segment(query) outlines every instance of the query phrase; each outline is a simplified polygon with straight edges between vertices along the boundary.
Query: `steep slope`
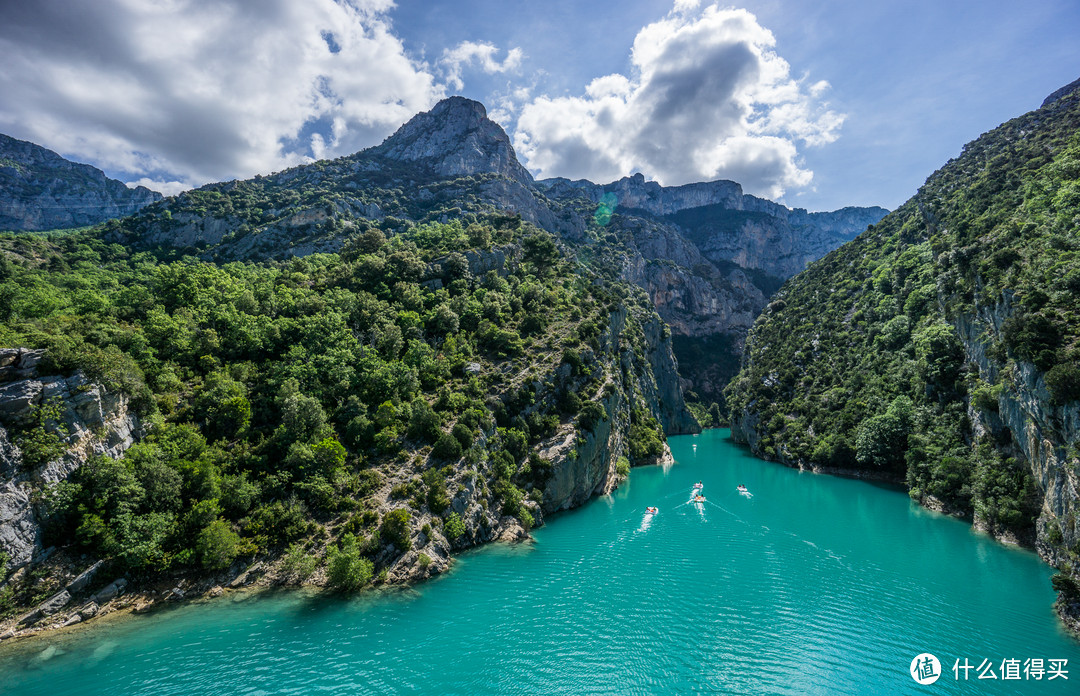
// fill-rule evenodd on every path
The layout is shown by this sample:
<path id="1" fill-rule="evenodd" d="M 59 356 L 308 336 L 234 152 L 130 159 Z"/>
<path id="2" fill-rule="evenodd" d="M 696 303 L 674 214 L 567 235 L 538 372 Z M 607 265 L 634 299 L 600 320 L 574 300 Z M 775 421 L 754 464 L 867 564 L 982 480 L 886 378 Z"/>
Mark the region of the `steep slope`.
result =
<path id="1" fill-rule="evenodd" d="M 106 177 L 104 173 L 90 165 L 74 163 L 45 148 L 0 134 L 0 230 L 44 230 L 92 225 L 109 219 L 127 216 L 149 204 L 162 199 L 162 195 L 141 186 L 132 190 L 119 181 Z"/>
<path id="2" fill-rule="evenodd" d="M 692 399 L 700 403 L 699 419 L 709 401 L 724 404 L 722 389 L 737 371 L 745 336 L 773 293 L 785 279 L 880 220 L 888 211 L 881 208 L 849 208 L 827 213 L 810 213 L 744 194 L 739 184 L 724 180 L 669 187 L 646 181 L 639 173 L 604 186 L 583 180 L 547 179 L 536 183 L 552 199 L 568 202 L 583 198 L 597 206 L 599 220 L 615 231 L 631 231 L 626 278 L 646 289 L 661 316 L 673 327 L 675 353 L 682 367 L 683 383 Z"/>
<path id="3" fill-rule="evenodd" d="M 980 137 L 931 177 L 911 200 L 852 242 L 827 255 L 782 287 L 747 339 L 743 368 L 728 390 L 734 434 L 762 456 L 802 467 L 840 468 L 905 480 L 913 498 L 928 506 L 971 517 L 975 525 L 1005 538 L 1034 542 L 1042 556 L 1063 570 L 1055 580 L 1064 613 L 1077 612 L 1080 551 L 1080 351 L 1080 92 L 1074 89 Z"/>

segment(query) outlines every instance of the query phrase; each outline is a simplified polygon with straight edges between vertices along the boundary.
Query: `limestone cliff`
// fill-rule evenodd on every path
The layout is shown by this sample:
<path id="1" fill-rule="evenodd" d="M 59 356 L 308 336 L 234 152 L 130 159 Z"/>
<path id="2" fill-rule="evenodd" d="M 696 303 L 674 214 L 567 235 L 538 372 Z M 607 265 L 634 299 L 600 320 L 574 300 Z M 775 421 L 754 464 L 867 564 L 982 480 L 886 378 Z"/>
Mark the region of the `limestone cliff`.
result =
<path id="1" fill-rule="evenodd" d="M 70 162 L 54 152 L 31 143 L 0 134 L 0 230 L 43 230 L 84 226 L 129 215 L 162 198 L 161 194 L 141 186 L 131 189 L 119 181 L 110 179 L 101 171 L 89 165 Z"/>
<path id="2" fill-rule="evenodd" d="M 553 199 L 567 199 L 582 195 L 597 204 L 607 200 L 615 209 L 638 215 L 644 214 L 670 224 L 706 257 L 715 262 L 732 262 L 743 268 L 760 270 L 782 280 L 802 270 L 807 264 L 852 238 L 889 212 L 881 207 L 850 207 L 831 212 L 810 213 L 803 209 L 790 209 L 780 204 L 743 193 L 739 183 L 723 180 L 665 187 L 636 174 L 602 186 L 585 180 L 547 179 L 536 184 Z"/>
<path id="3" fill-rule="evenodd" d="M 35 509 L 35 499 L 49 486 L 66 478 L 93 454 L 118 458 L 140 434 L 139 418 L 132 411 L 126 395 L 107 391 L 78 372 L 69 377 L 37 375 L 35 367 L 42 352 L 19 349 L 0 349 L 0 377 L 17 375 L 25 378 L 0 384 L 0 550 L 8 555 L 8 568 L 13 569 L 30 563 L 43 550 L 41 542 L 42 531 Z M 34 409 L 48 402 L 58 403 L 61 415 L 59 421 L 47 426 L 61 436 L 66 450 L 62 456 L 30 468 L 25 465 L 18 447 L 12 443 L 13 435 L 25 428 Z"/>

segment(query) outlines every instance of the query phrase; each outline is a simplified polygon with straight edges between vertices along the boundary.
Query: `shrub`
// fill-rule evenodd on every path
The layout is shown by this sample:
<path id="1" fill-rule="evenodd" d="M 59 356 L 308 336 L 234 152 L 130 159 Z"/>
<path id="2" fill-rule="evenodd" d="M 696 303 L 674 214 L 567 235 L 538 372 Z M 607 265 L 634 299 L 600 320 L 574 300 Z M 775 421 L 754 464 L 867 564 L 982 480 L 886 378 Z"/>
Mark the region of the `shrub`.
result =
<path id="1" fill-rule="evenodd" d="M 454 460 L 458 459 L 462 456 L 463 450 L 460 441 L 450 433 L 442 433 L 436 442 L 432 450 L 432 454 L 437 458 L 445 460 Z"/>
<path id="2" fill-rule="evenodd" d="M 1073 401 L 1080 400 L 1080 367 L 1073 362 L 1056 364 L 1045 375 L 1045 381 L 1053 399 L 1058 404 L 1065 404 Z"/>
<path id="3" fill-rule="evenodd" d="M 373 575 L 373 565 L 371 561 L 361 556 L 358 540 L 353 534 L 346 533 L 342 538 L 340 547 L 329 547 L 327 554 L 327 582 L 330 587 L 344 591 L 354 591 L 370 582 Z"/>
<path id="4" fill-rule="evenodd" d="M 411 540 L 409 536 L 409 525 L 411 516 L 407 509 L 400 508 L 390 511 L 384 518 L 379 530 L 380 537 L 384 543 L 391 543 L 401 552 L 408 551 L 411 547 Z"/>
<path id="5" fill-rule="evenodd" d="M 239 553 L 241 541 L 239 536 L 225 520 L 217 519 L 212 522 L 199 533 L 195 548 L 197 554 L 203 567 L 212 570 L 218 570 L 228 567 Z"/>
<path id="6" fill-rule="evenodd" d="M 582 405 L 579 415 L 579 425 L 584 432 L 593 432 L 598 424 L 607 419 L 607 414 L 604 408 L 598 402 L 590 401 Z"/>
<path id="7" fill-rule="evenodd" d="M 424 474 L 423 479 L 427 487 L 427 494 L 426 501 L 429 508 L 434 514 L 439 514 L 449 506 L 450 502 L 445 479 L 442 473 L 435 469 L 432 469 Z"/>
<path id="8" fill-rule="evenodd" d="M 63 414 L 63 410 L 58 399 L 54 399 L 48 402 L 32 408 L 30 415 L 31 426 L 22 432 L 16 439 L 16 443 L 21 451 L 23 465 L 28 468 L 33 468 L 61 457 L 66 451 L 64 437 L 67 433 L 67 427 L 60 420 Z"/>
<path id="9" fill-rule="evenodd" d="M 1051 578 L 1051 582 L 1054 590 L 1061 594 L 1063 599 L 1067 602 L 1071 603 L 1080 600 L 1080 583 L 1074 578 L 1064 572 L 1055 573 Z"/>
<path id="10" fill-rule="evenodd" d="M 444 531 L 447 539 L 453 542 L 460 538 L 466 531 L 465 525 L 457 512 L 451 512 L 449 516 L 445 519 L 444 526 Z"/>
<path id="11" fill-rule="evenodd" d="M 440 434 L 441 418 L 431 407 L 426 400 L 419 397 L 413 401 L 408 431 L 408 437 L 431 443 L 436 441 Z"/>
<path id="12" fill-rule="evenodd" d="M 902 469 L 912 422 L 912 401 L 906 397 L 897 397 L 885 413 L 866 419 L 859 427 L 856 437 L 856 458 L 860 463 L 880 468 Z"/>
<path id="13" fill-rule="evenodd" d="M 468 448 L 473 444 L 474 436 L 474 430 L 463 423 L 459 422 L 454 425 L 451 431 L 452 436 L 460 443 L 463 450 Z"/>
<path id="14" fill-rule="evenodd" d="M 298 543 L 294 543 L 289 546 L 282 563 L 282 570 L 296 580 L 302 582 L 312 575 L 318 566 L 318 558 Z"/>

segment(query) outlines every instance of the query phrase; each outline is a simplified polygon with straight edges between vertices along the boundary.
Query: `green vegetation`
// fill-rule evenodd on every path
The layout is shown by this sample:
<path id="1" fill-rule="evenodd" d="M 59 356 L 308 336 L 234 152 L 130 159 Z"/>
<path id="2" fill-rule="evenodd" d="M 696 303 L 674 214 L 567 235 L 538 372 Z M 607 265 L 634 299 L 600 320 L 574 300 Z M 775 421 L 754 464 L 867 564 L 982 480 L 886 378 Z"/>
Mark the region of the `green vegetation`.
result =
<path id="1" fill-rule="evenodd" d="M 312 553 L 301 544 L 293 543 L 288 548 L 282 562 L 282 569 L 286 575 L 298 582 L 302 582 L 309 578 L 317 569 L 319 561 L 318 557 Z"/>
<path id="2" fill-rule="evenodd" d="M 494 216 L 384 230 L 357 223 L 340 252 L 276 261 L 216 264 L 165 247 L 138 251 L 106 239 L 151 222 L 151 211 L 123 222 L 61 235 L 0 235 L 0 345 L 47 348 L 42 374 L 69 374 L 78 369 L 108 389 L 128 395 L 148 434 L 119 460 L 95 456 L 68 479 L 40 493 L 50 544 L 74 543 L 80 551 L 112 559 L 122 572 L 148 576 L 183 566 L 217 571 L 246 555 L 287 552 L 286 573 L 301 579 L 315 572 L 298 548 L 316 556 L 328 537 L 331 554 L 357 578 L 354 552 L 372 559 L 384 543 L 405 552 L 423 515 L 443 515 L 466 472 L 491 470 L 490 501 L 529 527 L 534 523 L 524 492 L 543 487 L 551 464 L 531 454 L 538 441 L 576 418 L 591 429 L 608 416 L 591 398 L 566 411 L 557 402 L 557 394 L 599 394 L 616 347 L 602 338 L 615 306 L 630 307 L 623 334 L 632 342 L 643 341 L 640 320 L 650 312 L 645 296 L 566 257 L 552 236 L 515 218 Z M 59 456 L 64 450 L 57 406 L 49 403 L 12 432 L 30 467 Z M 221 213 L 248 184 L 238 184 L 226 197 L 210 190 L 188 192 L 170 206 L 197 204 Z M 416 468 L 391 494 L 404 505 L 377 519 L 385 480 Z M 502 244 L 496 267 L 474 275 L 465 253 L 479 254 Z M 452 541 L 466 534 L 461 518 L 451 514 L 443 531 Z M 569 377 L 555 372 L 564 361 L 572 365 Z M 366 540 L 344 544 L 347 533 Z M 631 375 L 648 369 L 635 361 Z"/>
<path id="3" fill-rule="evenodd" d="M 1080 203 L 1080 99 L 1075 95 L 1008 123 L 967 145 L 963 154 L 929 178 L 918 195 L 854 241 L 827 255 L 785 285 L 757 322 L 748 340 L 746 366 L 727 388 L 728 406 L 736 424 L 758 430 L 760 453 L 770 458 L 877 470 L 904 477 L 914 499 L 933 496 L 952 509 L 972 514 L 993 530 L 1031 533 L 1040 495 L 1006 429 L 973 430 L 967 404 L 985 414 L 997 414 L 1000 399 L 1015 392 L 1021 370 L 1035 368 L 1058 405 L 1074 404 L 1080 395 L 1080 304 L 1080 242 L 1077 213 Z M 967 359 L 959 328 L 984 347 L 991 369 L 982 373 Z"/>
<path id="4" fill-rule="evenodd" d="M 327 553 L 327 580 L 330 587 L 344 591 L 354 591 L 364 586 L 371 580 L 373 573 L 373 565 L 371 561 L 361 555 L 358 540 L 352 533 L 345 533 L 342 538 L 340 547 L 331 546 Z"/>
<path id="5" fill-rule="evenodd" d="M 447 539 L 453 542 L 462 537 L 466 530 L 465 526 L 458 513 L 452 512 L 446 519 L 444 525 L 444 529 Z"/>

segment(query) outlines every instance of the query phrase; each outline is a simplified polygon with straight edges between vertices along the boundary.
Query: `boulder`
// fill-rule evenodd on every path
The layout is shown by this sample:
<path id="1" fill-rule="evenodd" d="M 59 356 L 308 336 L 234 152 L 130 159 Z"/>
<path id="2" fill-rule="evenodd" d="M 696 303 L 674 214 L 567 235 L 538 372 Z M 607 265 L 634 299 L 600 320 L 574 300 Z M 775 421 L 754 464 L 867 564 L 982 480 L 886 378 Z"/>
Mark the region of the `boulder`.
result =
<path id="1" fill-rule="evenodd" d="M 118 578 L 94 595 L 92 598 L 93 603 L 101 604 L 110 600 L 122 593 L 127 584 L 126 578 Z"/>
<path id="2" fill-rule="evenodd" d="M 56 613 L 70 602 L 71 596 L 67 590 L 63 590 L 39 606 L 39 609 L 44 616 L 50 616 Z"/>
<path id="3" fill-rule="evenodd" d="M 67 591 L 73 594 L 83 591 L 92 579 L 97 570 L 103 565 L 103 561 L 97 561 L 85 570 L 66 587 Z"/>

